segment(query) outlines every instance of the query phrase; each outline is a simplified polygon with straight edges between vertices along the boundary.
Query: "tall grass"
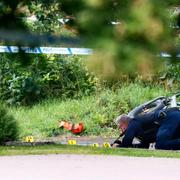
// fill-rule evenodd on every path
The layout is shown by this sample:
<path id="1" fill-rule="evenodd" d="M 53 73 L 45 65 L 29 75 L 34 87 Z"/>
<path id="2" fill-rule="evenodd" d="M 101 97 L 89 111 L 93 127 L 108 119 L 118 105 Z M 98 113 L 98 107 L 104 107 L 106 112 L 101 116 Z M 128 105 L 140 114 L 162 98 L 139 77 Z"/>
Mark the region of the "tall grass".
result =
<path id="1" fill-rule="evenodd" d="M 147 87 L 141 84 L 134 84 L 126 84 L 113 91 L 109 89 L 105 89 L 91 96 L 80 98 L 82 99 L 68 99 L 64 101 L 57 99 L 51 99 L 43 102 L 32 107 L 14 107 L 10 108 L 10 111 L 19 123 L 20 129 L 20 138 L 28 135 L 32 135 L 38 138 L 42 138 L 54 136 L 61 134 L 68 134 L 68 132 L 58 129 L 58 120 L 67 120 L 73 122 L 84 122 L 86 129 L 83 133 L 83 135 L 93 135 L 112 136 L 116 134 L 115 125 L 113 119 L 122 113 L 126 113 L 136 106 L 142 103 L 158 96 L 166 95 L 167 92 L 160 86 L 152 87 Z"/>

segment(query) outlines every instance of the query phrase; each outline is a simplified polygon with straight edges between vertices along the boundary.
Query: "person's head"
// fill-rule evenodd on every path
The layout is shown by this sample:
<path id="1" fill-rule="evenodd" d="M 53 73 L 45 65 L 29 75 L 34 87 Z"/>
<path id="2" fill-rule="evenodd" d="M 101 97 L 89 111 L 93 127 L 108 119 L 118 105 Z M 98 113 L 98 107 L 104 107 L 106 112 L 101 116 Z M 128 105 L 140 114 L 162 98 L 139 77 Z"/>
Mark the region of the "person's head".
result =
<path id="1" fill-rule="evenodd" d="M 123 133 L 128 127 L 129 123 L 131 119 L 128 115 L 124 114 L 121 114 L 123 115 L 118 116 L 115 121 L 116 124 L 121 131 Z"/>

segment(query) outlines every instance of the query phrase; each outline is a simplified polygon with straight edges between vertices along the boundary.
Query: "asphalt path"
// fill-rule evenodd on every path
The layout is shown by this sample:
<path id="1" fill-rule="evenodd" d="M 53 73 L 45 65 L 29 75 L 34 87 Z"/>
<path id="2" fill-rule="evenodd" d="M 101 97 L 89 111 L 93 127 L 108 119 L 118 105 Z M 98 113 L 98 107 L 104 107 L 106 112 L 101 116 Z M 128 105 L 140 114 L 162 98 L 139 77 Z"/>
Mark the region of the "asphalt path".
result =
<path id="1" fill-rule="evenodd" d="M 3 180 L 124 180 L 180 180 L 180 159 L 166 158 L 152 158 L 129 157 L 112 156 L 108 156 L 82 155 L 31 155 L 27 156 L 0 156 L 0 179 Z"/>

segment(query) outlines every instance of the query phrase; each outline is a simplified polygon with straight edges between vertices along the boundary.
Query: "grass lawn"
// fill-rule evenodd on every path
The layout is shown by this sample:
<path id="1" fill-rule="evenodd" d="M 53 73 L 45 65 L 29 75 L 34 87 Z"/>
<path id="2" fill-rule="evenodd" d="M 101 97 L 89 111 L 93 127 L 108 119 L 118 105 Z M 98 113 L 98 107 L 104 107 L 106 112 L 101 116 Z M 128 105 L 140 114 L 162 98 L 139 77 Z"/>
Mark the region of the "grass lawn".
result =
<path id="1" fill-rule="evenodd" d="M 21 140 L 26 136 L 33 136 L 36 140 L 41 139 L 45 139 L 49 137 L 57 137 L 58 135 L 62 135 L 66 136 L 67 132 L 59 129 L 58 124 L 58 120 L 67 120 L 73 122 L 84 122 L 86 129 L 82 135 L 85 136 L 98 136 L 111 138 L 113 136 L 115 137 L 119 135 L 113 120 L 117 115 L 128 112 L 137 105 L 159 96 L 166 95 L 167 93 L 161 86 L 153 87 L 143 86 L 139 84 L 129 84 L 123 86 L 115 91 L 107 89 L 88 97 L 84 97 L 80 99 L 67 99 L 63 101 L 61 99 L 49 100 L 43 102 L 32 107 L 10 107 L 9 111 L 15 118 L 19 124 L 20 140 Z M 86 146 L 58 145 L 47 145 L 25 146 L 0 146 L 0 156 L 11 155 L 52 154 L 83 154 L 106 155 L 134 156 L 141 157 L 167 157 L 180 158 L 180 151 L 160 151 L 136 149 L 127 149 L 119 148 L 115 149 L 109 148 L 101 148 Z"/>
<path id="2" fill-rule="evenodd" d="M 66 120 L 72 122 L 84 122 L 86 129 L 82 135 L 84 136 L 88 135 L 89 136 L 93 135 L 94 136 L 115 137 L 119 134 L 117 133 L 115 124 L 113 120 L 116 117 L 120 114 L 129 112 L 133 108 L 137 105 L 152 99 L 159 96 L 167 94 L 161 86 L 154 87 L 150 87 L 139 84 L 132 84 L 125 84 L 121 87 L 115 91 L 112 89 L 106 89 L 91 96 L 87 97 L 83 97 L 80 99 L 68 99 L 64 100 L 58 99 L 51 99 L 38 104 L 31 107 L 10 107 L 9 109 L 10 113 L 14 116 L 17 121 L 19 125 L 20 139 L 26 136 L 33 136 L 37 139 L 41 139 L 49 137 L 53 137 L 59 135 L 63 135 L 68 132 L 63 131 L 58 128 L 58 120 Z"/>
<path id="3" fill-rule="evenodd" d="M 67 99 L 63 101 L 61 99 L 49 100 L 43 102 L 32 107 L 10 107 L 9 111 L 16 119 L 19 125 L 20 141 L 26 136 L 33 136 L 36 141 L 61 135 L 66 136 L 69 132 L 58 129 L 58 120 L 67 120 L 71 122 L 84 122 L 86 129 L 81 136 L 98 136 L 111 138 L 112 137 L 117 137 L 119 134 L 113 120 L 116 117 L 120 114 L 129 112 L 135 106 L 159 96 L 166 95 L 165 90 L 161 86 L 153 87 L 144 86 L 140 84 L 126 84 L 115 91 L 109 89 L 103 90 L 91 96 L 78 99 Z M 171 157 L 180 158 L 180 152 L 170 151 L 157 151 L 134 149 L 122 149 L 100 148 L 80 146 L 56 145 L 39 145 L 37 146 L 0 146 L 0 155 L 18 155 L 41 154 L 88 154 L 111 155 L 130 156 L 153 157 Z"/>
<path id="4" fill-rule="evenodd" d="M 137 149 L 119 148 L 101 148 L 85 146 L 71 145 L 41 145 L 37 146 L 0 146 L 0 156 L 21 155 L 30 155 L 59 154 L 75 154 L 94 155 L 110 155 L 125 156 L 144 157 L 157 157 L 176 158 L 180 158 L 180 151 L 170 151 L 150 150 Z"/>

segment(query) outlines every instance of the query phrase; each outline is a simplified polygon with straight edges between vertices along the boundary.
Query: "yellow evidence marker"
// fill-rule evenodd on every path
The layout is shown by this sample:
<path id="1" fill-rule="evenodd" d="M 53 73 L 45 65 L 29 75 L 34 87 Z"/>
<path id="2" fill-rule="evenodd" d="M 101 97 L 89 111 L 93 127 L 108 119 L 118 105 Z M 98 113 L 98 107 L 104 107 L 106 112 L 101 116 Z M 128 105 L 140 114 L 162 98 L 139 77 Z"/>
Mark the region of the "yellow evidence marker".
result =
<path id="1" fill-rule="evenodd" d="M 92 147 L 99 147 L 99 144 L 98 143 L 94 143 L 93 145 L 92 143 Z"/>
<path id="2" fill-rule="evenodd" d="M 25 137 L 25 142 L 32 142 L 30 143 L 34 142 L 34 140 L 33 136 L 29 136 Z"/>
<path id="3" fill-rule="evenodd" d="M 68 145 L 76 145 L 76 143 L 77 145 L 76 140 L 68 140 Z"/>
<path id="4" fill-rule="evenodd" d="M 104 142 L 103 145 L 103 147 L 108 148 L 112 147 L 111 146 L 110 143 L 106 142 Z"/>

